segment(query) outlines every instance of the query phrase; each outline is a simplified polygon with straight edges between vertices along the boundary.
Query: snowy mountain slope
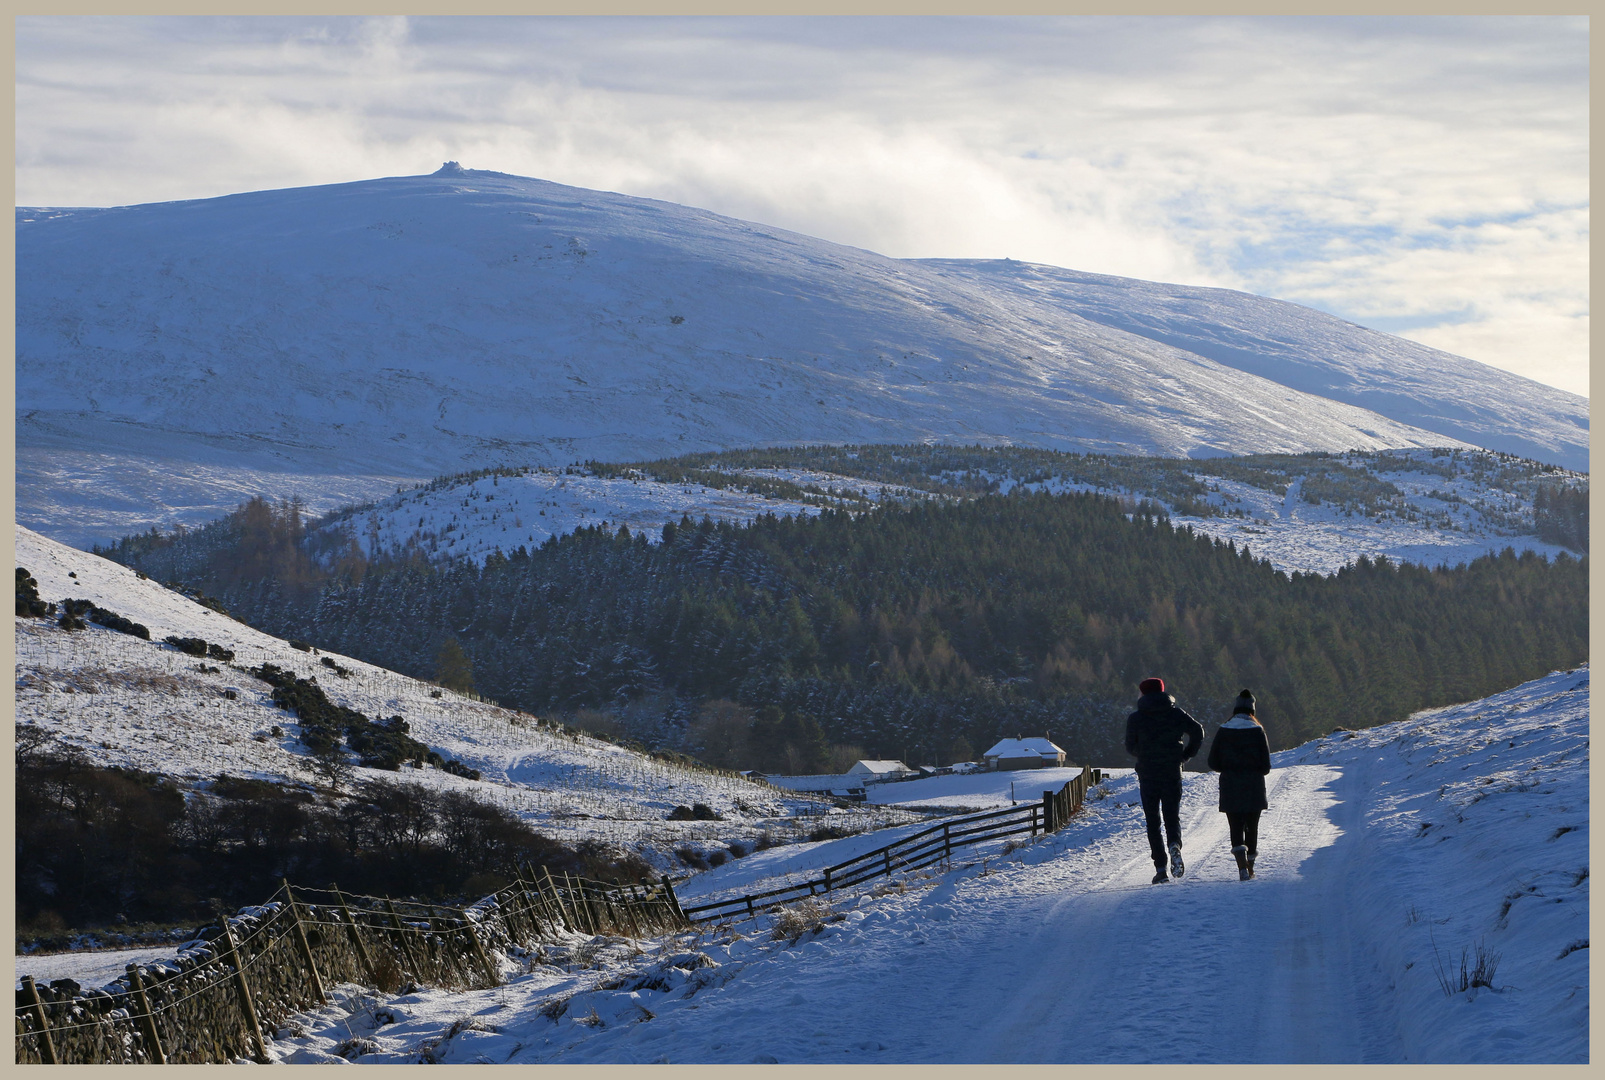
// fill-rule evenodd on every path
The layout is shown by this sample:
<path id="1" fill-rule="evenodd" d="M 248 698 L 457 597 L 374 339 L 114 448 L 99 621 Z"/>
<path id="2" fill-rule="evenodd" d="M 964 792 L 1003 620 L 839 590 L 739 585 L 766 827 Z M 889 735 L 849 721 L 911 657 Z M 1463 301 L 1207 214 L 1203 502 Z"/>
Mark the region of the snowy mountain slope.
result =
<path id="1" fill-rule="evenodd" d="M 952 441 L 1170 454 L 1459 445 L 1459 436 L 1419 425 L 1430 401 L 1464 398 L 1469 373 L 1487 372 L 1495 391 L 1476 429 L 1490 445 L 1511 434 L 1547 447 L 1545 459 L 1585 467 L 1586 402 L 1440 353 L 1427 357 L 1462 374 L 1445 382 L 1414 345 L 1408 419 L 1311 393 L 1071 311 L 1055 300 L 943 264 L 901 261 L 676 205 L 475 170 L 114 209 L 18 209 L 17 402 L 21 521 L 63 537 L 71 527 L 110 540 L 112 527 L 80 503 L 74 522 L 46 515 L 72 505 L 91 473 L 119 475 L 113 497 L 151 506 L 151 521 L 233 505 L 239 473 L 304 474 L 347 489 L 361 477 L 426 477 L 489 465 L 653 458 L 703 448 L 807 442 Z M 1310 314 L 1328 337 L 1360 334 L 1375 371 L 1389 369 L 1393 339 Z M 186 463 L 223 472 L 216 495 L 173 491 L 169 476 Z M 1204 320 L 1271 302 L 1222 292 L 1193 307 Z M 1330 343 L 1314 332 L 1284 347 L 1319 367 Z M 329 505 L 315 481 L 301 492 L 316 507 Z M 1242 316 L 1244 349 L 1260 324 Z"/>
<path id="2" fill-rule="evenodd" d="M 1183 789 L 1189 872 L 1179 883 L 1154 887 L 1131 774 L 1116 775 L 1060 833 L 1020 845 L 972 849 L 970 861 L 830 898 L 827 909 L 784 934 L 780 914 L 654 942 L 562 938 L 502 962 L 508 985 L 465 995 L 430 989 L 392 997 L 341 987 L 334 1002 L 280 1031 L 269 1049 L 278 1061 L 451 1062 L 1295 1062 L 1586 1062 L 1588 1058 L 1588 669 L 1549 675 L 1496 696 L 1358 733 L 1342 733 L 1275 755 L 1255 881 L 1238 882 L 1211 776 L 1188 776 Z M 742 892 L 788 868 L 846 856 L 873 838 L 855 837 L 722 867 L 725 885 Z M 1458 980 L 1461 948 L 1498 954 L 1491 985 L 1443 990 L 1437 972 Z"/>
<path id="3" fill-rule="evenodd" d="M 733 776 L 686 768 L 548 725 L 532 716 L 445 691 L 435 699 L 432 686 L 347 657 L 301 652 L 119 566 L 16 527 L 16 561 L 37 579 L 41 598 L 59 603 L 64 597 L 87 599 L 149 628 L 151 642 L 96 626 L 69 634 L 47 618 L 16 620 L 16 722 L 40 725 L 99 765 L 123 765 L 198 782 L 224 775 L 296 782 L 309 782 L 308 753 L 297 741 L 295 718 L 271 703 L 271 688 L 245 671 L 266 661 L 316 679 L 333 701 L 375 718 L 403 715 L 417 740 L 482 772 L 476 782 L 433 768 L 390 773 L 357 767 L 356 776 L 468 789 L 477 797 L 512 810 L 541 831 L 570 843 L 593 838 L 636 850 L 666 869 L 684 872 L 670 849 L 681 846 L 722 850 L 731 842 L 753 843 L 763 831 L 786 840 L 818 828 L 824 813 L 863 829 L 914 818 L 893 808 L 845 811 Z M 202 638 L 235 651 L 232 663 L 200 661 L 161 642 L 168 634 Z M 703 801 L 727 818 L 721 822 L 664 820 L 674 806 Z M 325 657 L 350 673 L 346 678 L 322 663 Z"/>
<path id="4" fill-rule="evenodd" d="M 1589 421 L 1586 400 L 1430 347 L 1352 324 L 1296 304 L 1232 292 L 1100 275 L 1024 263 L 937 260 L 928 262 L 950 276 L 1009 292 L 1098 323 L 1172 346 L 1300 391 L 1360 407 L 1476 445 L 1586 471 Z M 1243 420 L 1258 422 L 1250 411 Z"/>
<path id="5" fill-rule="evenodd" d="M 824 504 L 860 508 L 931 495 L 905 486 L 810 470 L 788 469 L 715 470 L 738 480 L 782 480 L 807 485 L 819 492 L 807 501 L 691 482 L 667 483 L 644 476 L 619 478 L 572 467 L 561 470 L 529 469 L 520 475 L 482 476 L 432 484 L 332 514 L 318 529 L 345 533 L 364 551 L 417 549 L 430 558 L 466 558 L 480 564 L 493 550 L 509 554 L 520 545 L 531 547 L 586 525 L 624 526 L 656 543 L 664 524 L 682 519 L 747 522 L 763 514 L 816 514 Z M 1564 549 L 1534 536 L 1532 496 L 1517 483 L 1488 468 L 1494 455 L 1466 451 L 1457 459 L 1425 450 L 1385 454 L 1385 471 L 1374 455 L 1346 454 L 1342 463 L 1391 484 L 1401 493 L 1385 507 L 1365 513 L 1300 498 L 1296 478 L 1278 477 L 1284 490 L 1195 472 L 1192 477 L 1217 487 L 1204 501 L 1241 516 L 1200 517 L 1171 510 L 1174 522 L 1243 546 L 1284 571 L 1331 573 L 1362 555 L 1433 566 L 1458 564 L 1508 547 L 1552 557 Z M 1110 490 L 1058 476 L 1023 483 L 1000 477 L 999 490 L 1051 491 Z M 1112 493 L 1165 502 L 1156 492 L 1128 486 Z M 1401 464 L 1419 458 L 1419 469 Z"/>

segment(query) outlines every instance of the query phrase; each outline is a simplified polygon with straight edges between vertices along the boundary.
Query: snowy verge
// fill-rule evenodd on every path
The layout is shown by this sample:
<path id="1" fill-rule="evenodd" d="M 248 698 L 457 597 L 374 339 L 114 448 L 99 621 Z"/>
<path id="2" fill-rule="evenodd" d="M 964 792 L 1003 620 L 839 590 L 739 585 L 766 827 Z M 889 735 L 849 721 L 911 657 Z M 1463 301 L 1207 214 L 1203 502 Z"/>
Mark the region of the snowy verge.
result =
<path id="1" fill-rule="evenodd" d="M 1360 873 L 1349 885 L 1365 950 L 1397 1000 L 1398 1035 L 1409 1060 L 1443 1062 L 1586 1061 L 1588 1057 L 1589 835 L 1588 742 L 1589 669 L 1552 674 L 1485 699 L 1415 714 L 1407 720 L 1359 732 L 1338 732 L 1278 758 L 1343 768 L 1352 798 L 1364 805 Z M 1491 986 L 1461 986 L 1462 959 L 1470 977 L 1481 960 L 1492 969 Z"/>

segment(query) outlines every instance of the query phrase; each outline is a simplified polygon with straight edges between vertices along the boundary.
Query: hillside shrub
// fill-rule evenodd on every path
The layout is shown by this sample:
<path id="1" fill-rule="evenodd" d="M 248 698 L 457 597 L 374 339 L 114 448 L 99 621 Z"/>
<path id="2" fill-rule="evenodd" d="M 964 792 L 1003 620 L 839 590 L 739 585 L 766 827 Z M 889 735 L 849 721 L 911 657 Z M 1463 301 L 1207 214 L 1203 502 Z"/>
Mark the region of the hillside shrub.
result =
<path id="1" fill-rule="evenodd" d="M 42 600 L 39 596 L 37 582 L 24 567 L 16 567 L 16 616 L 21 617 L 41 617 L 55 614 L 56 605 Z"/>
<path id="2" fill-rule="evenodd" d="M 75 631 L 88 629 L 83 617 L 88 614 L 93 605 L 90 601 L 72 599 L 62 600 L 60 615 L 58 621 L 60 628 L 67 631 Z"/>
<path id="3" fill-rule="evenodd" d="M 88 609 L 89 620 L 97 625 L 146 640 L 150 640 L 150 633 L 147 627 L 119 615 L 111 610 L 92 605 Z"/>
<path id="4" fill-rule="evenodd" d="M 706 870 L 710 868 L 710 864 L 700 851 L 687 845 L 674 848 L 674 855 L 685 865 L 696 870 Z"/>
<path id="5" fill-rule="evenodd" d="M 420 767 L 431 765 L 468 779 L 479 780 L 480 772 L 454 759 L 448 760 L 408 734 L 410 727 L 400 714 L 374 722 L 360 712 L 333 702 L 313 678 L 300 677 L 267 661 L 247 673 L 273 687 L 271 699 L 275 705 L 295 714 L 299 725 L 298 741 L 316 755 L 328 755 L 343 742 L 358 755 L 360 766 L 395 771 L 409 761 Z M 335 758 L 326 758 L 329 768 L 335 767 Z"/>
<path id="6" fill-rule="evenodd" d="M 184 637 L 176 635 L 167 635 L 163 641 L 188 655 L 204 658 L 208 656 L 208 643 L 203 639 L 195 637 Z"/>

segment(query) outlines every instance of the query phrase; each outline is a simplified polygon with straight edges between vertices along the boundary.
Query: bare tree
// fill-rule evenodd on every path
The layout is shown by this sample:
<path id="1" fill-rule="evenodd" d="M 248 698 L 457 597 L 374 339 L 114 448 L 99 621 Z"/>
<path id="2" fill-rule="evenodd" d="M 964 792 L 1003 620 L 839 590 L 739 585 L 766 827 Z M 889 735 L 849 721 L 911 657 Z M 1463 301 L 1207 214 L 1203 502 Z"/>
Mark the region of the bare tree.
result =
<path id="1" fill-rule="evenodd" d="M 14 729 L 16 762 L 18 767 L 23 766 L 40 753 L 53 739 L 52 733 L 35 724 L 18 724 Z"/>
<path id="2" fill-rule="evenodd" d="M 338 792 L 351 778 L 353 766 L 345 750 L 337 743 L 329 743 L 314 750 L 305 766 L 325 780 Z"/>

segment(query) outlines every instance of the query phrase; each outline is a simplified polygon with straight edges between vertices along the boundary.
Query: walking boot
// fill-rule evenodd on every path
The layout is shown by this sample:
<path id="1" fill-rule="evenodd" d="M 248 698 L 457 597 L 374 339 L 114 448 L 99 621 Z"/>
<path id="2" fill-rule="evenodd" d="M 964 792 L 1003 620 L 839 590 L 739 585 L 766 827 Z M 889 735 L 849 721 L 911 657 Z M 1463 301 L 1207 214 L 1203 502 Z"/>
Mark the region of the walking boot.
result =
<path id="1" fill-rule="evenodd" d="M 1182 848 L 1180 842 L 1174 842 L 1169 845 L 1170 869 L 1172 874 L 1178 878 L 1182 877 L 1186 871 L 1182 858 Z"/>
<path id="2" fill-rule="evenodd" d="M 1166 864 L 1161 860 L 1155 860 L 1156 872 L 1151 883 L 1154 884 L 1166 883 L 1170 881 L 1169 877 L 1166 870 Z"/>
<path id="3" fill-rule="evenodd" d="M 1255 872 L 1254 868 L 1255 862 L 1254 852 L 1247 855 L 1247 879 L 1255 879 Z"/>
<path id="4" fill-rule="evenodd" d="M 1247 857 L 1247 849 L 1245 844 L 1232 847 L 1232 852 L 1235 858 L 1239 871 L 1239 881 L 1247 881 L 1251 875 L 1250 864 Z"/>

